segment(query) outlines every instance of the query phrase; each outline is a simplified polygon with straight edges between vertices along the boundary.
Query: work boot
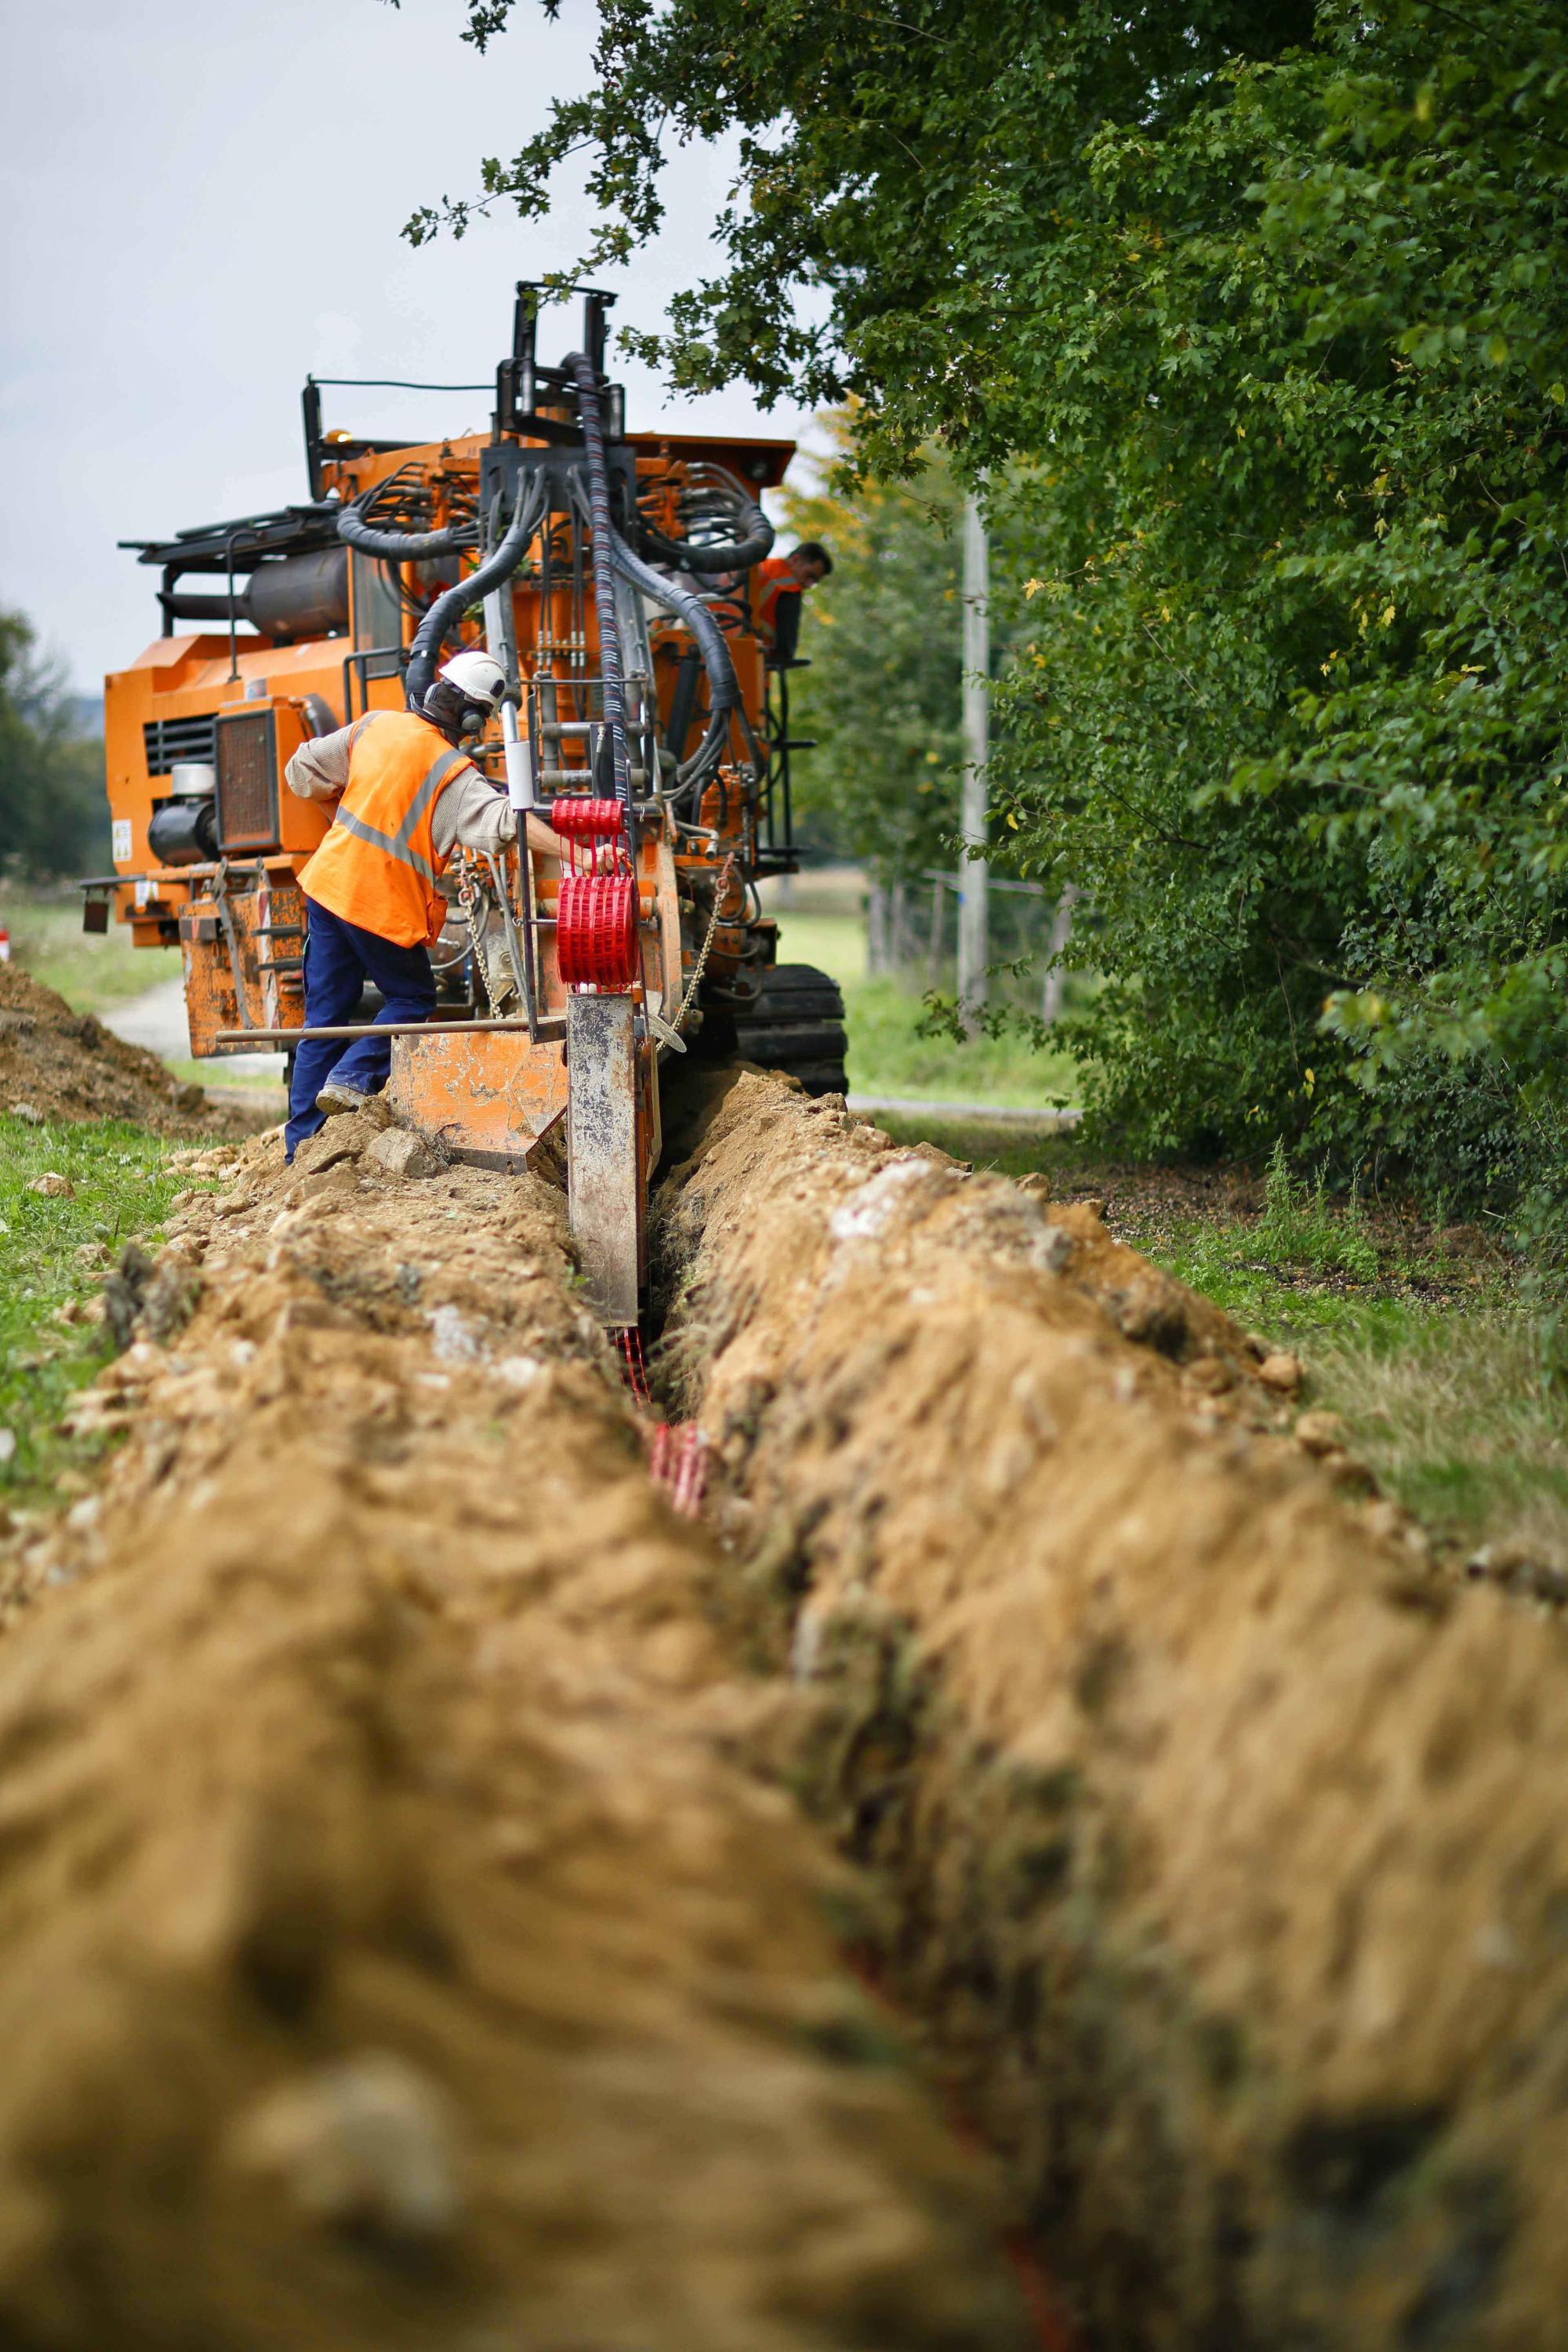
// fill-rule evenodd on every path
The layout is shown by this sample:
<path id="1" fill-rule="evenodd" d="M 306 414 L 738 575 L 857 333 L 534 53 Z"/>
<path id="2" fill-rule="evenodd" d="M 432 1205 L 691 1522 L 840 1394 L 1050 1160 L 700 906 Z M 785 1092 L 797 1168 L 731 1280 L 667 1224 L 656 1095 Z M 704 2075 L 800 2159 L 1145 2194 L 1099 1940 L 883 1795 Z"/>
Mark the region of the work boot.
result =
<path id="1" fill-rule="evenodd" d="M 369 1099 L 367 1091 L 344 1081 L 329 1079 L 316 1097 L 316 1108 L 328 1116 L 339 1113 L 358 1112 Z"/>

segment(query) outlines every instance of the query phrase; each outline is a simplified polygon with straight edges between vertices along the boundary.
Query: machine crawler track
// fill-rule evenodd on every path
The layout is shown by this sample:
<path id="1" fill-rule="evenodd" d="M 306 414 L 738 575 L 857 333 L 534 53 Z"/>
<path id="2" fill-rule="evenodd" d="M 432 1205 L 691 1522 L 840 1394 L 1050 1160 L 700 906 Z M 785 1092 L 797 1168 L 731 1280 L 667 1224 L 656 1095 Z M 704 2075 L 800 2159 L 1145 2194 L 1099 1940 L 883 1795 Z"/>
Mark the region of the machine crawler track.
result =
<path id="1" fill-rule="evenodd" d="M 827 974 L 809 965 L 791 963 L 766 968 L 757 1001 L 735 1015 L 736 1049 L 740 1057 L 760 1067 L 782 1071 L 798 1079 L 810 1096 L 847 1092 L 845 1006 L 838 984 Z"/>

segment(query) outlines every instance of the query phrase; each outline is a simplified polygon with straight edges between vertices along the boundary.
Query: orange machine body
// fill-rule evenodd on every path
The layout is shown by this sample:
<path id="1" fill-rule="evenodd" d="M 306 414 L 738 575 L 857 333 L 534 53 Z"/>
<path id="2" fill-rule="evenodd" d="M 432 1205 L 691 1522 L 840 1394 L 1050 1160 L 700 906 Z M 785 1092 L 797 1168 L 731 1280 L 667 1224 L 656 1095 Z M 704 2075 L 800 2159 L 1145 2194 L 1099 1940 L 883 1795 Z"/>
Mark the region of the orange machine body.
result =
<path id="1" fill-rule="evenodd" d="M 163 635 L 105 683 L 106 757 L 115 874 L 91 879 L 88 896 L 132 928 L 135 944 L 183 946 L 193 1054 L 200 1059 L 249 1050 L 237 1032 L 299 1026 L 303 1017 L 298 874 L 325 834 L 332 812 L 288 791 L 283 771 L 300 743 L 372 709 L 405 708 L 402 666 L 416 619 L 390 575 L 430 567 L 390 567 L 343 549 L 346 614 L 327 634 L 276 642 L 246 626 Z M 742 923 L 742 883 L 759 870 L 759 832 L 767 804 L 720 780 L 703 800 L 704 846 L 671 847 L 677 868 L 698 875 L 735 855 L 734 922 L 720 922 L 707 969 L 717 979 L 772 952 L 765 928 Z M 574 675 L 596 675 L 598 646 L 592 600 L 563 586 L 542 597 L 537 568 L 512 589 L 514 638 L 525 688 L 552 682 L 569 704 Z M 782 481 L 793 442 L 631 435 L 640 499 L 674 499 L 691 463 L 721 463 L 761 489 Z M 443 485 L 476 492 L 484 436 L 325 458 L 322 488 L 348 499 L 401 470 L 433 488 L 438 515 Z M 176 770 L 195 765 L 216 773 L 216 856 L 164 863 L 148 841 L 154 814 L 175 795 Z M 759 738 L 770 733 L 763 646 L 742 583 L 725 628 L 747 712 Z M 649 632 L 661 720 L 668 722 L 686 639 L 658 618 Z M 498 782 L 502 772 L 500 730 L 492 728 L 480 756 Z M 700 715 L 693 719 L 679 754 L 700 734 Z M 574 765 L 570 745 L 555 765 Z"/>
<path id="2" fill-rule="evenodd" d="M 321 434 L 319 387 L 305 392 L 309 503 L 138 548 L 161 572 L 164 634 L 106 684 L 106 740 L 115 871 L 86 882 L 88 929 L 128 923 L 137 944 L 182 946 L 192 1053 L 199 1058 L 283 1046 L 303 1024 L 307 902 L 299 877 L 332 822 L 331 808 L 294 796 L 284 772 L 300 744 L 374 711 L 405 709 L 405 673 L 420 617 L 477 567 L 512 512 L 541 518 L 509 583 L 462 613 L 448 639 L 504 650 L 519 717 L 468 748 L 490 781 L 535 804 L 517 849 L 490 861 L 460 851 L 438 884 L 447 916 L 434 954 L 440 1000 L 430 1033 L 395 1037 L 390 1097 L 398 1113 L 455 1155 L 504 1169 L 527 1165 L 557 1131 L 577 1159 L 584 1264 L 604 1260 L 605 1320 L 632 1321 L 624 1241 L 628 1218 L 641 1234 L 647 1186 L 659 1150 L 658 1066 L 700 1033 L 734 1041 L 740 1011 L 759 1000 L 776 942 L 752 885 L 795 867 L 789 828 L 787 680 L 774 681 L 752 602 L 754 567 L 695 581 L 728 646 L 742 707 L 710 724 L 715 671 L 687 621 L 643 587 L 616 588 L 629 754 L 623 838 L 574 838 L 604 797 L 609 749 L 581 416 L 566 370 L 534 370 L 521 288 L 516 344 L 500 370 L 492 432 L 411 444 Z M 618 389 L 603 383 L 603 297 L 590 297 L 585 316 L 604 404 L 616 531 L 658 552 L 667 589 L 693 548 L 719 559 L 742 542 L 713 521 L 716 498 L 746 511 L 785 472 L 793 442 L 623 432 Z M 561 979 L 554 947 L 564 874 L 619 874 L 620 906 L 636 887 L 636 945 L 607 998 Z M 397 548 L 364 553 L 337 528 L 349 506 Z M 401 551 L 435 535 L 444 551 L 405 562 Z"/>

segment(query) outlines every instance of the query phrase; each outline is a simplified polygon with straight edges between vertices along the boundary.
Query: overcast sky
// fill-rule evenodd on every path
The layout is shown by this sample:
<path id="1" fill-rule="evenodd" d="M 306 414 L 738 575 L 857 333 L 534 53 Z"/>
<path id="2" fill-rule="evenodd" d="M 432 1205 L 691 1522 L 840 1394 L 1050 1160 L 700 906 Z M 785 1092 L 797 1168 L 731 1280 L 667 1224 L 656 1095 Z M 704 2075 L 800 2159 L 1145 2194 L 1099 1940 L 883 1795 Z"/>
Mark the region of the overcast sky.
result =
<path id="1" fill-rule="evenodd" d="M 565 0 L 556 26 L 528 0 L 484 59 L 460 39 L 462 0 L 58 0 L 8 10 L 0 121 L 0 176 L 5 194 L 1 419 L 7 512 L 0 541 L 0 604 L 26 611 L 86 691 L 157 634 L 156 573 L 115 546 L 306 498 L 298 395 L 307 373 L 484 383 L 509 345 L 513 282 L 571 262 L 590 216 L 578 190 L 542 228 L 504 214 L 416 252 L 398 235 L 416 204 L 474 190 L 480 154 L 508 154 L 544 121 L 550 98 L 585 85 L 593 25 L 591 0 Z M 706 266 L 710 229 L 729 183 L 724 152 L 680 154 L 670 173 L 670 225 L 651 257 L 605 280 L 621 293 L 615 320 L 657 325 L 670 290 Z M 485 397 L 329 393 L 325 422 L 371 433 L 485 429 Z M 744 390 L 673 406 L 647 370 L 617 360 L 633 427 L 658 421 L 742 433 L 757 420 Z M 576 340 L 576 305 L 545 313 L 541 356 L 555 360 Z M 794 434 L 806 420 L 780 407 L 760 429 Z"/>

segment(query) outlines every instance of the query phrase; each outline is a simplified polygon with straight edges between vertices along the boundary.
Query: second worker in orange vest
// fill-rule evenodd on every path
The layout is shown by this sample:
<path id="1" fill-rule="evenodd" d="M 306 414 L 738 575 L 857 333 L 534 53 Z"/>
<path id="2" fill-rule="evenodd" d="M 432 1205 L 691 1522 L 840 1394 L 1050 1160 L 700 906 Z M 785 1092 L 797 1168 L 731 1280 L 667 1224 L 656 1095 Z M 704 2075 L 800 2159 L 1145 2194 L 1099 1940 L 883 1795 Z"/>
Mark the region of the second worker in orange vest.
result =
<path id="1" fill-rule="evenodd" d="M 799 600 L 806 591 L 826 578 L 833 570 L 832 557 L 819 541 L 801 543 L 784 556 L 767 558 L 757 566 L 753 612 L 761 633 L 770 644 L 776 644 L 780 635 L 780 600 L 794 596 L 795 622 L 798 626 Z M 791 631 L 788 656 L 793 656 L 795 634 Z"/>
<path id="2" fill-rule="evenodd" d="M 378 1024 L 424 1020 L 436 1009 L 437 989 L 428 950 L 439 937 L 447 908 L 437 882 L 458 845 L 495 853 L 517 838 L 517 814 L 461 747 L 466 737 L 477 735 L 505 696 L 505 674 L 489 654 L 465 651 L 445 665 L 416 712 L 371 712 L 350 726 L 303 745 L 287 765 L 286 782 L 302 799 L 338 801 L 332 826 L 300 875 L 307 903 L 305 1027 L 345 1025 L 354 1021 L 367 982 L 383 994 Z M 389 1037 L 305 1040 L 295 1052 L 286 1136 L 287 1157 L 334 1111 L 352 1109 L 385 1085 L 390 1068 Z"/>

